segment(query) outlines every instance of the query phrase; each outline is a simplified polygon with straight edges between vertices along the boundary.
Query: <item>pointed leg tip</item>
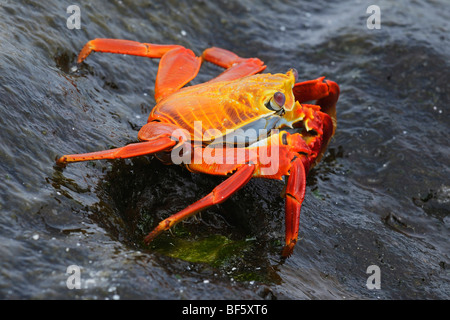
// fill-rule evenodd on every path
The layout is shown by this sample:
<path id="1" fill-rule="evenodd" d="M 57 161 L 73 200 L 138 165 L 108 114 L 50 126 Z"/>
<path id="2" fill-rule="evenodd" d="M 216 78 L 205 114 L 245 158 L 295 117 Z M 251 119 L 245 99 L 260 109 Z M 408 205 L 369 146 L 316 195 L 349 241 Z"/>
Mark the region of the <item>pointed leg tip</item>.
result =
<path id="1" fill-rule="evenodd" d="M 66 167 L 67 161 L 67 157 L 65 156 L 60 157 L 56 156 L 55 161 L 57 166 L 62 168 Z"/>
<path id="2" fill-rule="evenodd" d="M 164 231 L 164 228 L 160 228 L 161 223 L 158 227 L 157 227 L 146 236 L 145 235 L 144 241 L 143 239 L 145 245 L 150 245 L 151 242 L 160 234 Z"/>
<path id="3" fill-rule="evenodd" d="M 91 50 L 86 50 L 86 48 L 83 48 L 81 52 L 79 54 L 77 58 L 77 64 L 81 64 L 87 57 L 90 54 Z"/>
<path id="4" fill-rule="evenodd" d="M 154 235 L 153 237 L 152 233 L 148 234 L 144 239 L 144 241 L 143 239 L 145 245 L 149 245 L 154 239 Z"/>
<path id="5" fill-rule="evenodd" d="M 290 243 L 286 244 L 283 249 L 282 253 L 282 257 L 284 258 L 288 258 L 292 255 L 296 242 L 295 240 L 291 240 Z"/>

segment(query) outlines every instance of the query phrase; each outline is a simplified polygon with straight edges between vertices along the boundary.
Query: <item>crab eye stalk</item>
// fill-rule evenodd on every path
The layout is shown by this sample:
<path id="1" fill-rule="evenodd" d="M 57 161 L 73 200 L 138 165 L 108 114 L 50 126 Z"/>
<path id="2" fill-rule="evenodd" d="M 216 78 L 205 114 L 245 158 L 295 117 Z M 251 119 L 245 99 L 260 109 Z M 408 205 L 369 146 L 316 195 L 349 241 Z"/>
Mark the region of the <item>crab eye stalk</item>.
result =
<path id="1" fill-rule="evenodd" d="M 295 80 L 296 83 L 298 80 L 298 71 L 294 68 L 291 69 L 291 70 L 294 76 Z"/>

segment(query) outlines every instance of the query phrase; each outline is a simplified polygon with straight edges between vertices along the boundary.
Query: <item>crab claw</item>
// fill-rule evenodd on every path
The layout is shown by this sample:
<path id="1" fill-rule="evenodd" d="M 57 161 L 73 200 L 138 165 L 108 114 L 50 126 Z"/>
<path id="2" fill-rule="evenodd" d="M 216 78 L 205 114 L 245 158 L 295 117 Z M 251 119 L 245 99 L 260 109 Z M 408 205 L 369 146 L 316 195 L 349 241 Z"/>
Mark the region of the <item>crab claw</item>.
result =
<path id="1" fill-rule="evenodd" d="M 340 89 L 337 83 L 333 81 L 329 80 L 325 80 L 325 77 L 321 77 L 314 80 L 305 81 L 305 82 L 296 83 L 293 89 L 295 100 L 302 104 L 315 100 L 315 105 L 320 106 L 322 112 L 327 113 L 332 119 L 336 119 L 336 104 L 339 98 L 340 93 Z"/>
<path id="2" fill-rule="evenodd" d="M 287 132 L 283 132 L 282 140 L 283 144 L 290 146 L 294 152 L 299 153 L 309 154 L 311 150 L 302 137 L 301 134 L 297 133 L 291 134 Z"/>

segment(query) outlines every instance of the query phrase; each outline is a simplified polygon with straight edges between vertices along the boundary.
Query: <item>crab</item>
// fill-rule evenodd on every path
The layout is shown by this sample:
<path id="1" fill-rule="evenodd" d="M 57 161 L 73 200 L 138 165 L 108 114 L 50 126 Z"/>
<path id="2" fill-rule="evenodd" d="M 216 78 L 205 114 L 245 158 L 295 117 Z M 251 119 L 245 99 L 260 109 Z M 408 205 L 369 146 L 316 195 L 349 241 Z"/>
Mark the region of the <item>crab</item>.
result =
<path id="1" fill-rule="evenodd" d="M 77 63 L 81 63 L 93 52 L 106 52 L 160 59 L 155 85 L 155 105 L 150 114 L 147 122 L 138 133 L 139 142 L 112 149 L 87 153 L 60 156 L 56 161 L 61 166 L 74 162 L 107 159 L 118 159 L 149 155 L 154 155 L 163 162 L 183 165 L 192 172 L 225 176 L 226 178 L 206 196 L 162 221 L 143 239 L 147 245 L 160 234 L 181 221 L 209 207 L 227 200 L 254 177 L 285 180 L 285 244 L 281 253 L 282 257 L 288 257 L 292 254 L 298 238 L 301 206 L 305 196 L 307 174 L 320 160 L 336 129 L 336 105 L 339 95 L 339 85 L 323 77 L 298 83 L 298 72 L 293 68 L 284 73 L 262 73 L 266 68 L 264 62 L 257 58 L 243 58 L 228 50 L 216 47 L 207 48 L 199 57 L 191 50 L 179 45 L 163 45 L 116 39 L 96 39 L 88 42 L 80 52 Z M 196 77 L 203 61 L 207 61 L 225 69 L 221 74 L 206 82 L 194 85 L 185 86 Z"/>

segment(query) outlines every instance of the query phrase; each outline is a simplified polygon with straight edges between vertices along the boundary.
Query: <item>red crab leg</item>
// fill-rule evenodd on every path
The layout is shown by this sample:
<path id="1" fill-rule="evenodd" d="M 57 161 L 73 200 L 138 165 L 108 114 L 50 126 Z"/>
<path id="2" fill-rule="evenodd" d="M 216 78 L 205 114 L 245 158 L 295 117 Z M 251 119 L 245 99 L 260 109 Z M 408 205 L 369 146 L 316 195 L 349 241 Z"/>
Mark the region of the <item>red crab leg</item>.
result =
<path id="1" fill-rule="evenodd" d="M 149 122 L 141 128 L 138 134 L 138 139 L 143 142 L 130 144 L 126 146 L 113 149 L 94 152 L 81 154 L 64 155 L 55 161 L 59 164 L 63 165 L 70 162 L 74 162 L 94 160 L 127 158 L 151 154 L 170 149 L 178 143 L 180 144 L 186 141 L 188 134 L 175 125 L 169 123 L 155 122 Z"/>
<path id="2" fill-rule="evenodd" d="M 99 38 L 87 42 L 79 54 L 77 62 L 80 63 L 92 52 L 104 52 L 120 54 L 133 55 L 154 58 L 160 58 L 167 52 L 173 49 L 183 47 L 178 45 L 162 45 L 136 42 L 136 41 L 117 39 L 105 39 Z"/>
<path id="3" fill-rule="evenodd" d="M 220 184 L 209 194 L 203 198 L 179 212 L 160 222 L 156 228 L 146 236 L 144 240 L 147 244 L 164 231 L 167 230 L 179 222 L 213 205 L 218 204 L 224 201 L 246 184 L 251 178 L 255 169 L 255 165 L 251 164 L 247 165 L 244 165 L 238 168 L 236 172 L 230 177 Z"/>
<path id="4" fill-rule="evenodd" d="M 266 67 L 264 64 L 264 62 L 257 58 L 242 58 L 230 51 L 215 47 L 207 49 L 203 52 L 202 57 L 205 60 L 227 69 L 227 70 L 214 79 L 210 80 L 215 82 L 217 81 L 232 80 L 255 74 L 263 71 Z"/>
<path id="5" fill-rule="evenodd" d="M 113 149 L 94 152 L 81 154 L 64 155 L 55 161 L 60 165 L 65 165 L 66 163 L 92 160 L 113 159 L 118 159 L 127 158 L 156 153 L 173 147 L 177 142 L 173 140 L 168 136 L 160 137 L 153 140 L 130 144 L 123 147 Z"/>
<path id="6" fill-rule="evenodd" d="M 286 244 L 281 255 L 284 257 L 289 257 L 292 253 L 298 237 L 300 216 L 301 206 L 304 199 L 306 188 L 306 172 L 301 158 L 297 158 L 293 161 L 286 188 L 285 217 L 285 223 L 286 231 L 285 238 Z"/>
<path id="7" fill-rule="evenodd" d="M 327 83 L 328 89 L 328 93 L 327 95 L 323 97 L 318 99 L 316 102 L 317 105 L 321 106 L 321 111 L 326 113 L 329 114 L 334 120 L 336 117 L 336 104 L 338 100 L 340 92 L 340 89 L 337 83 L 333 81 L 327 80 L 325 80 L 326 85 Z"/>
<path id="8" fill-rule="evenodd" d="M 321 106 L 321 111 L 329 114 L 332 118 L 336 118 L 335 112 L 335 107 L 339 97 L 340 90 L 338 85 L 333 81 L 327 80 L 323 81 L 325 77 L 320 77 L 320 78 L 313 80 L 298 83 L 293 87 L 293 92 L 297 101 L 304 103 L 310 101 L 317 100 L 315 104 Z"/>
<path id="9" fill-rule="evenodd" d="M 80 63 L 93 51 L 132 55 L 154 58 L 161 58 L 155 85 L 155 99 L 158 101 L 173 92 L 181 88 L 195 77 L 198 73 L 201 63 L 201 58 L 196 56 L 192 51 L 179 45 L 162 45 L 147 43 L 142 43 L 130 40 L 114 39 L 96 39 L 88 42 L 81 51 L 78 57 L 78 63 Z"/>
<path id="10" fill-rule="evenodd" d="M 196 56 L 191 50 L 181 47 L 172 50 L 163 55 L 160 62 L 155 84 L 155 98 L 157 102 L 167 96 L 183 87 L 186 84 L 196 77 L 199 71 L 201 64 L 201 58 Z"/>
<path id="11" fill-rule="evenodd" d="M 328 86 L 324 81 L 325 77 L 321 77 L 317 79 L 302 82 L 294 84 L 293 92 L 297 100 L 302 103 L 319 99 L 328 95 Z"/>

